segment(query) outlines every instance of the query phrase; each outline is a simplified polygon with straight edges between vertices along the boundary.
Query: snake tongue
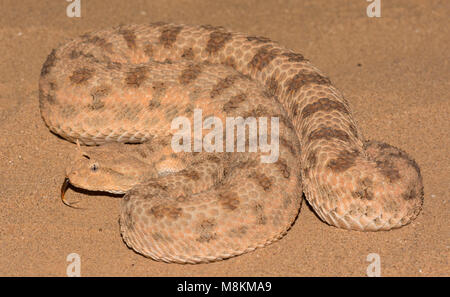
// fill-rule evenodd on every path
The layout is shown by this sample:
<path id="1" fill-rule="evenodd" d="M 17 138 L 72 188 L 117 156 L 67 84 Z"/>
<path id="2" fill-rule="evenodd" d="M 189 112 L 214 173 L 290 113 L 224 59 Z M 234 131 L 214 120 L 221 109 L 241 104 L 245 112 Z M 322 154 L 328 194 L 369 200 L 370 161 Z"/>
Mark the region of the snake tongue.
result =
<path id="1" fill-rule="evenodd" d="M 66 177 L 61 188 L 61 201 L 66 205 L 73 208 L 79 208 L 77 207 L 76 207 L 67 201 L 66 201 L 65 197 L 65 193 L 68 188 L 70 183 L 70 179 L 67 177 Z"/>
<path id="2" fill-rule="evenodd" d="M 61 188 L 61 199 L 64 204 L 68 205 L 68 203 L 65 199 L 65 193 L 68 187 L 69 187 L 70 181 L 68 177 L 66 177 Z"/>

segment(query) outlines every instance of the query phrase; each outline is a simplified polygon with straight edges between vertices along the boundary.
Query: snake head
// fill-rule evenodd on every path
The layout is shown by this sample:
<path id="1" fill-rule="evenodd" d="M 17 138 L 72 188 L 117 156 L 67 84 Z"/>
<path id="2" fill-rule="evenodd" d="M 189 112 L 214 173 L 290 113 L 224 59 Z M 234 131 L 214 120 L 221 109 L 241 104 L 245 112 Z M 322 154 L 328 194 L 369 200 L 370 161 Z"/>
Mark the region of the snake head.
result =
<path id="1" fill-rule="evenodd" d="M 70 183 L 75 187 L 91 191 L 99 191 L 117 194 L 123 194 L 147 177 L 147 173 L 149 165 L 134 157 L 124 154 L 118 147 L 124 144 L 111 144 L 99 147 L 94 147 L 89 151 L 84 151 L 78 146 L 72 162 L 66 169 L 66 183 Z"/>

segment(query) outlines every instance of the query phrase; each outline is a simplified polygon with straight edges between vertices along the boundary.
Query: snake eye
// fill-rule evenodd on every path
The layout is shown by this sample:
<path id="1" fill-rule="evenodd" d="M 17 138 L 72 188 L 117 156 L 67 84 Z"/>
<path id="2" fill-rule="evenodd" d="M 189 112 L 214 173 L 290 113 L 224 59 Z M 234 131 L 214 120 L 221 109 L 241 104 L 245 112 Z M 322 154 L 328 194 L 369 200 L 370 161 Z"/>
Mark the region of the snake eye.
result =
<path id="1" fill-rule="evenodd" d="M 90 171 L 96 172 L 98 170 L 98 166 L 95 162 L 94 164 L 92 164 L 90 168 L 92 170 Z"/>

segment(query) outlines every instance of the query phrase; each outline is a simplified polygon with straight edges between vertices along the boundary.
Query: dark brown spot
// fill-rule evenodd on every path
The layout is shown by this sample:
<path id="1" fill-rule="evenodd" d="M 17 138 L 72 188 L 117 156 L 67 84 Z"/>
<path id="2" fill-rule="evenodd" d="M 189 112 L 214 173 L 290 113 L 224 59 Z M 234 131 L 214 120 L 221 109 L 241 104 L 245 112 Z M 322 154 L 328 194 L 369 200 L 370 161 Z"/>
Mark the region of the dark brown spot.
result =
<path id="1" fill-rule="evenodd" d="M 153 48 L 152 44 L 146 44 L 144 47 L 144 52 L 147 57 L 151 58 L 153 55 Z"/>
<path id="2" fill-rule="evenodd" d="M 350 141 L 350 137 L 349 136 L 345 131 L 328 127 L 322 127 L 313 131 L 309 134 L 308 139 L 309 141 L 313 141 L 321 139 L 328 139 L 326 140 L 334 139 L 338 139 L 345 142 L 349 142 Z"/>
<path id="3" fill-rule="evenodd" d="M 405 200 L 410 200 L 415 199 L 417 198 L 422 200 L 423 202 L 423 194 L 424 196 L 423 186 L 419 184 L 419 188 L 418 192 L 415 184 L 410 184 L 402 195 L 402 198 Z"/>
<path id="4" fill-rule="evenodd" d="M 189 169 L 185 169 L 185 170 L 180 171 L 180 175 L 184 176 L 192 180 L 198 180 L 200 177 L 199 173 L 197 171 Z"/>
<path id="5" fill-rule="evenodd" d="M 288 140 L 283 137 L 279 137 L 280 143 L 283 146 L 288 148 L 291 153 L 291 154 L 295 156 L 298 155 L 298 152 L 296 147 L 292 142 Z"/>
<path id="6" fill-rule="evenodd" d="M 91 90 L 92 102 L 89 106 L 89 108 L 93 110 L 97 110 L 103 108 L 104 106 L 104 102 L 100 99 L 104 97 L 105 97 L 110 93 L 111 89 L 109 86 L 100 86 Z"/>
<path id="7" fill-rule="evenodd" d="M 56 82 L 52 81 L 48 81 L 49 86 L 50 90 L 50 91 L 54 92 L 53 91 L 57 90 L 57 86 Z"/>
<path id="8" fill-rule="evenodd" d="M 44 92 L 41 88 L 39 91 L 39 96 L 40 104 L 42 105 L 46 100 L 49 104 L 53 104 L 52 105 L 56 103 L 56 98 L 54 94 L 55 93 L 51 91 L 49 92 Z"/>
<path id="9" fill-rule="evenodd" d="M 139 155 L 143 158 L 147 158 L 148 156 L 146 152 L 141 148 L 139 148 L 136 150 Z"/>
<path id="10" fill-rule="evenodd" d="M 165 92 L 167 88 L 165 83 L 160 81 L 155 81 L 152 86 L 153 90 L 157 93 L 163 93 Z"/>
<path id="11" fill-rule="evenodd" d="M 119 31 L 122 35 L 127 44 L 128 48 L 133 49 L 137 48 L 136 47 L 136 35 L 134 31 L 132 30 L 124 29 L 126 30 L 121 30 Z"/>
<path id="12" fill-rule="evenodd" d="M 292 105 L 291 110 L 292 114 L 294 117 L 297 116 L 298 112 L 298 104 L 295 100 L 294 103 Z"/>
<path id="13" fill-rule="evenodd" d="M 90 37 L 90 36 L 83 42 L 86 43 L 90 43 L 101 48 L 106 51 L 110 53 L 114 52 L 113 51 L 112 48 L 112 43 L 108 42 L 103 38 L 96 36 Z"/>
<path id="14" fill-rule="evenodd" d="M 184 85 L 188 84 L 191 82 L 196 79 L 201 72 L 201 66 L 198 64 L 190 64 L 189 66 L 182 71 L 180 76 L 179 79 L 180 83 Z"/>
<path id="15" fill-rule="evenodd" d="M 233 110 L 239 107 L 239 103 L 240 104 L 245 101 L 247 97 L 245 93 L 241 93 L 241 94 L 231 97 L 229 101 L 228 102 L 224 104 L 223 109 L 224 112 L 228 113 Z"/>
<path id="16" fill-rule="evenodd" d="M 275 163 L 281 172 L 282 172 L 283 176 L 283 177 L 288 178 L 290 177 L 290 170 L 285 159 L 279 158 L 277 162 Z"/>
<path id="17" fill-rule="evenodd" d="M 210 242 L 211 240 L 215 240 L 217 238 L 217 234 L 215 233 L 202 233 L 196 240 L 196 241 L 201 242 Z"/>
<path id="18" fill-rule="evenodd" d="M 183 59 L 192 60 L 194 59 L 194 52 L 192 48 L 185 48 L 183 51 L 182 55 L 181 56 Z"/>
<path id="19" fill-rule="evenodd" d="M 69 53 L 69 57 L 72 59 L 75 59 L 81 56 L 82 54 L 82 52 L 80 51 L 72 50 L 70 54 Z"/>
<path id="20" fill-rule="evenodd" d="M 85 58 L 86 59 L 90 61 L 88 62 L 95 63 L 100 63 L 100 60 L 96 58 L 93 54 L 87 53 L 85 53 L 81 51 L 72 50 L 70 54 L 69 53 L 69 58 L 74 59 L 81 57 Z"/>
<path id="21" fill-rule="evenodd" d="M 176 41 L 178 35 L 182 29 L 184 27 L 180 26 L 170 26 L 170 27 L 163 29 L 159 38 L 160 43 L 166 48 L 171 48 L 172 46 Z"/>
<path id="22" fill-rule="evenodd" d="M 221 159 L 219 157 L 212 155 L 208 155 L 207 158 L 207 160 L 211 161 L 217 164 L 221 163 Z"/>
<path id="23" fill-rule="evenodd" d="M 122 68 L 122 64 L 118 62 L 110 62 L 112 61 L 108 62 L 106 67 L 111 70 L 120 70 Z"/>
<path id="24" fill-rule="evenodd" d="M 266 82 L 267 93 L 272 97 L 277 95 L 279 90 L 279 86 L 278 82 L 276 78 L 272 76 L 273 77 L 268 78 Z"/>
<path id="25" fill-rule="evenodd" d="M 210 33 L 210 38 L 207 43 L 206 48 L 206 50 L 210 55 L 215 54 L 224 47 L 227 42 L 231 40 L 232 36 L 232 34 L 231 33 L 220 30 L 219 31 L 215 31 Z"/>
<path id="26" fill-rule="evenodd" d="M 357 191 L 353 192 L 352 195 L 354 197 L 358 199 L 373 200 L 374 196 L 372 186 L 372 182 L 370 179 L 366 178 L 364 179 L 363 179 L 359 182 Z"/>
<path id="27" fill-rule="evenodd" d="M 148 186 L 152 188 L 160 190 L 165 192 L 166 190 L 167 192 L 168 187 L 165 185 L 163 185 L 157 182 L 152 181 L 152 182 L 147 183 L 147 187 Z"/>
<path id="28" fill-rule="evenodd" d="M 291 52 L 287 52 L 282 54 L 283 56 L 287 57 L 289 62 L 302 62 L 306 60 L 303 55 L 296 53 Z"/>
<path id="29" fill-rule="evenodd" d="M 256 118 L 261 117 L 265 117 L 269 115 L 270 115 L 270 113 L 263 105 L 259 104 L 256 108 L 251 110 L 252 111 L 247 112 L 244 114 L 244 118 L 250 117 L 254 117 Z"/>
<path id="30" fill-rule="evenodd" d="M 284 196 L 283 198 L 282 205 L 284 209 L 285 209 L 289 208 L 290 204 L 291 206 L 292 200 L 289 196 Z"/>
<path id="31" fill-rule="evenodd" d="M 248 161 L 238 163 L 236 167 L 236 168 L 243 169 L 243 168 L 250 169 L 254 167 L 258 164 L 256 160 L 250 159 L 252 160 L 246 160 Z"/>
<path id="32" fill-rule="evenodd" d="M 219 80 L 217 84 L 213 86 L 212 90 L 210 94 L 210 97 L 213 98 L 219 95 L 226 89 L 232 86 L 233 84 L 236 80 L 238 76 L 236 75 L 230 75 L 220 80 Z"/>
<path id="33" fill-rule="evenodd" d="M 86 39 L 84 40 L 91 38 L 91 33 L 86 33 L 82 35 L 81 34 L 81 38 Z"/>
<path id="34" fill-rule="evenodd" d="M 267 43 L 272 41 L 269 38 L 257 36 L 248 36 L 247 39 L 249 41 L 257 43 Z"/>
<path id="35" fill-rule="evenodd" d="M 372 144 L 373 145 L 377 145 L 382 152 L 388 157 L 393 158 L 391 157 L 403 159 L 410 166 L 414 168 L 417 173 L 419 177 L 421 176 L 420 169 L 418 165 L 415 160 L 409 157 L 405 152 L 398 148 L 389 144 L 380 142 L 373 141 L 369 141 L 365 143 L 365 147 Z"/>
<path id="36" fill-rule="evenodd" d="M 315 168 L 317 164 L 318 160 L 317 156 L 317 152 L 316 150 L 312 150 L 310 151 L 309 151 L 306 157 L 306 163 L 304 169 L 304 175 L 306 175 L 310 172 L 309 171 Z"/>
<path id="37" fill-rule="evenodd" d="M 133 69 L 130 69 L 127 73 L 127 75 L 125 79 L 126 84 L 130 87 L 134 87 L 137 88 L 147 79 L 148 69 L 144 66 L 140 66 Z"/>
<path id="38" fill-rule="evenodd" d="M 420 169 L 417 163 L 412 159 L 403 151 L 397 148 L 386 143 L 379 142 L 375 141 L 366 141 L 364 144 L 364 148 L 367 153 L 369 160 L 374 161 L 377 167 L 383 175 L 387 177 L 391 182 L 395 181 L 401 178 L 399 169 L 404 168 L 409 166 L 414 168 L 420 181 L 421 177 Z"/>
<path id="39" fill-rule="evenodd" d="M 151 100 L 148 105 L 148 108 L 151 110 L 158 108 L 161 104 L 160 101 L 155 100 Z"/>
<path id="40" fill-rule="evenodd" d="M 264 225 L 267 223 L 267 219 L 265 215 L 264 214 L 264 206 L 261 204 L 257 203 L 254 207 L 254 212 L 256 215 L 256 224 L 260 225 Z"/>
<path id="41" fill-rule="evenodd" d="M 236 62 L 234 58 L 232 57 L 227 57 L 223 63 L 223 65 L 228 66 L 234 68 L 236 68 Z"/>
<path id="42" fill-rule="evenodd" d="M 223 193 L 219 193 L 218 197 L 219 201 L 220 204 L 223 209 L 229 210 L 231 211 L 235 209 L 239 206 L 240 202 L 240 200 L 237 194 L 233 192 L 221 192 Z"/>
<path id="43" fill-rule="evenodd" d="M 75 70 L 70 77 L 71 82 L 75 84 L 81 84 L 85 82 L 91 78 L 95 72 L 93 69 L 85 68 L 81 68 L 76 70 Z"/>
<path id="44" fill-rule="evenodd" d="M 154 232 L 156 233 L 152 233 L 152 238 L 156 241 L 162 241 L 164 240 L 164 236 L 158 232 Z"/>
<path id="45" fill-rule="evenodd" d="M 209 242 L 213 240 L 217 239 L 217 233 L 213 232 L 217 225 L 217 224 L 214 219 L 206 219 L 201 222 L 198 226 L 198 231 L 200 235 L 196 240 L 196 241 L 201 242 Z"/>
<path id="46" fill-rule="evenodd" d="M 253 172 L 247 176 L 250 178 L 255 179 L 260 186 L 265 190 L 263 191 L 269 191 L 272 185 L 272 182 L 270 178 L 265 175 L 266 174 L 255 172 Z"/>
<path id="47" fill-rule="evenodd" d="M 389 179 L 390 182 L 394 182 L 400 179 L 400 175 L 399 170 L 395 168 L 394 164 L 391 160 L 387 159 L 383 159 L 385 160 L 377 160 L 376 162 L 376 166 L 385 177 Z"/>
<path id="48" fill-rule="evenodd" d="M 297 74 L 290 80 L 287 81 L 287 84 L 286 89 L 288 93 L 294 94 L 304 86 L 308 84 L 315 83 L 315 84 L 324 85 L 329 84 L 331 83 L 329 79 L 317 73 L 311 72 L 306 70 L 302 70 Z"/>
<path id="49" fill-rule="evenodd" d="M 151 111 L 152 110 L 159 107 L 161 104 L 161 97 L 165 96 L 166 90 L 167 88 L 164 82 L 162 82 L 154 81 L 152 87 L 153 91 L 152 96 L 152 100 L 149 102 L 148 107 Z"/>
<path id="50" fill-rule="evenodd" d="M 129 231 L 135 230 L 134 229 L 134 221 L 131 214 L 131 210 L 129 209 L 127 209 L 125 213 L 125 225 Z"/>
<path id="51" fill-rule="evenodd" d="M 92 102 L 88 107 L 93 110 L 98 110 L 104 107 L 104 102 L 99 99 L 100 98 L 94 97 L 93 98 Z"/>
<path id="52" fill-rule="evenodd" d="M 280 50 L 271 48 L 270 46 L 262 46 L 258 51 L 249 63 L 249 67 L 255 70 L 261 71 L 264 68 L 280 53 Z"/>
<path id="53" fill-rule="evenodd" d="M 160 219 L 165 218 L 163 217 L 169 218 L 175 220 L 181 216 L 182 214 L 182 209 L 174 206 L 172 205 L 157 205 L 152 207 L 149 211 L 149 215 L 153 215 L 155 218 Z"/>
<path id="54" fill-rule="evenodd" d="M 241 226 L 236 228 L 230 229 L 230 237 L 236 237 L 241 238 L 245 236 L 248 230 L 248 227 L 246 226 Z"/>
<path id="55" fill-rule="evenodd" d="M 96 87 L 91 90 L 91 95 L 94 97 L 100 98 L 105 97 L 111 92 L 111 88 L 110 87 L 105 85 L 101 85 L 101 86 Z"/>
<path id="56" fill-rule="evenodd" d="M 338 155 L 336 159 L 333 159 L 329 161 L 328 166 L 333 172 L 342 172 L 346 170 L 355 165 L 356 159 L 360 156 L 360 152 L 356 150 L 349 151 L 347 150 L 342 150 Z"/>
<path id="57" fill-rule="evenodd" d="M 186 116 L 188 116 L 193 113 L 194 107 L 192 104 L 188 104 L 185 109 L 184 112 Z"/>
<path id="58" fill-rule="evenodd" d="M 41 76 L 43 76 L 47 75 L 50 71 L 51 68 L 55 66 L 57 60 L 56 55 L 56 51 L 54 48 L 48 56 L 42 67 L 41 72 Z"/>
<path id="59" fill-rule="evenodd" d="M 333 101 L 327 98 L 321 98 L 316 101 L 316 102 L 309 104 L 303 108 L 302 112 L 301 114 L 303 119 L 305 119 L 311 116 L 315 113 L 320 111 L 327 112 L 331 112 L 335 110 L 343 114 L 349 114 L 349 112 L 345 106 L 345 105 L 339 102 Z"/>
<path id="60" fill-rule="evenodd" d="M 170 142 L 168 138 L 162 137 L 164 138 L 160 138 L 158 142 L 160 146 L 161 146 L 165 147 L 169 145 Z"/>
<path id="61" fill-rule="evenodd" d="M 358 132 L 356 126 L 352 124 L 350 124 L 349 127 L 349 129 L 353 135 L 357 138 L 358 138 Z"/>
<path id="62" fill-rule="evenodd" d="M 176 200 L 176 201 L 182 203 L 180 202 L 184 202 L 187 201 L 187 197 L 183 195 L 181 195 L 177 197 Z"/>

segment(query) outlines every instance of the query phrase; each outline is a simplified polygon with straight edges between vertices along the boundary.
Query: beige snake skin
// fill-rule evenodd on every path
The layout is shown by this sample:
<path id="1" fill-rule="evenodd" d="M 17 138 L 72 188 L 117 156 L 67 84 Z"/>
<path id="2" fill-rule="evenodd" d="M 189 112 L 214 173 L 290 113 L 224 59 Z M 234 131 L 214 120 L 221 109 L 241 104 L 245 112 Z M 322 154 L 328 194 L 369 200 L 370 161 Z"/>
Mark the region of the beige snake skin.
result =
<path id="1" fill-rule="evenodd" d="M 348 103 L 327 77 L 300 54 L 295 53 L 266 38 L 230 32 L 221 27 L 157 23 L 148 25 L 132 25 L 86 34 L 52 51 L 43 65 L 40 80 L 40 106 L 42 117 L 51 131 L 71 141 L 89 145 L 111 142 L 146 143 L 138 145 L 110 144 L 88 148 L 77 157 L 66 172 L 71 183 L 78 187 L 124 194 L 120 219 L 121 233 L 127 245 L 143 255 L 166 262 L 193 263 L 216 261 L 248 252 L 280 239 L 292 225 L 300 208 L 303 191 L 308 201 L 322 220 L 337 227 L 365 231 L 388 230 L 410 223 L 421 211 L 423 200 L 423 185 L 418 165 L 402 151 L 385 143 L 364 141 L 351 115 Z M 194 109 L 202 109 L 203 119 L 213 115 L 225 121 L 225 117 L 279 117 L 279 157 L 275 163 L 260 163 L 263 152 L 248 152 L 248 142 L 245 153 L 174 153 L 171 148 L 171 121 L 178 116 L 184 116 L 192 120 Z"/>

